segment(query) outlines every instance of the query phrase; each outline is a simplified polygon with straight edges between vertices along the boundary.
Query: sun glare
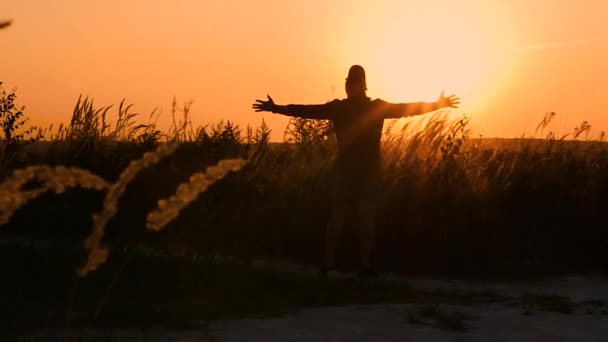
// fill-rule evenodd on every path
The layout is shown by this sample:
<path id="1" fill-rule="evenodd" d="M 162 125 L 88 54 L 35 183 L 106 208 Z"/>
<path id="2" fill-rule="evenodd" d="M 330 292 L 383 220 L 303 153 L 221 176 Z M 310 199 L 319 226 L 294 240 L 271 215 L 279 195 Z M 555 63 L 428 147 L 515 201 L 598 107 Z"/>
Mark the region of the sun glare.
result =
<path id="1" fill-rule="evenodd" d="M 355 56 L 362 56 L 368 73 L 368 83 L 371 96 L 381 97 L 391 101 L 401 101 L 434 100 L 443 89 L 449 94 L 457 94 L 463 100 L 464 110 L 478 109 L 488 104 L 513 73 L 516 34 L 510 24 L 509 14 L 500 1 L 491 0 L 483 3 L 476 1 L 464 1 L 457 4 L 446 1 L 436 1 L 431 4 L 396 4 L 388 10 L 375 10 L 370 8 L 361 16 L 368 19 L 362 32 L 352 33 L 354 37 L 345 48 L 346 57 L 350 60 Z"/>

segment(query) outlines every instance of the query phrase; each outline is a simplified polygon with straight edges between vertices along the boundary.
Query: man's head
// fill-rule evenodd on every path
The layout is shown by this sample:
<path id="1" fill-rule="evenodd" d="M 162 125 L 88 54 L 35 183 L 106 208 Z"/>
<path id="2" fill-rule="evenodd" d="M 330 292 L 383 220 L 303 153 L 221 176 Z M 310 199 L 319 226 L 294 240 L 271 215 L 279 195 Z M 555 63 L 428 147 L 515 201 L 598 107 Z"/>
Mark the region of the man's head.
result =
<path id="1" fill-rule="evenodd" d="M 354 65 L 350 67 L 348 75 L 346 79 L 345 87 L 346 91 L 348 97 L 359 97 L 366 96 L 366 89 L 367 91 L 365 76 L 365 70 L 359 65 Z"/>

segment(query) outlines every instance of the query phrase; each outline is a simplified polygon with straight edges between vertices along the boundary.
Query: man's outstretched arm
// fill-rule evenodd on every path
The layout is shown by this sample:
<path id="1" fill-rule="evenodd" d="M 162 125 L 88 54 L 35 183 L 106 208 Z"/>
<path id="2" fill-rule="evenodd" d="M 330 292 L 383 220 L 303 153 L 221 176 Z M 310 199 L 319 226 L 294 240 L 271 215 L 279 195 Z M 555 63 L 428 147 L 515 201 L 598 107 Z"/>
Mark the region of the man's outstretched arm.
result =
<path id="1" fill-rule="evenodd" d="M 289 116 L 300 117 L 310 119 L 330 119 L 332 116 L 332 102 L 324 104 L 310 105 L 300 105 L 296 104 L 284 105 L 279 105 L 275 104 L 272 98 L 268 94 L 268 101 L 258 100 L 251 106 L 256 112 L 265 111 Z"/>
<path id="2" fill-rule="evenodd" d="M 443 108 L 457 108 L 460 103 L 460 99 L 456 96 L 452 95 L 445 97 L 443 92 L 442 92 L 437 102 L 425 102 L 403 103 L 399 103 L 395 104 L 386 102 L 382 108 L 385 118 L 398 118 L 419 115 L 431 112 Z"/>

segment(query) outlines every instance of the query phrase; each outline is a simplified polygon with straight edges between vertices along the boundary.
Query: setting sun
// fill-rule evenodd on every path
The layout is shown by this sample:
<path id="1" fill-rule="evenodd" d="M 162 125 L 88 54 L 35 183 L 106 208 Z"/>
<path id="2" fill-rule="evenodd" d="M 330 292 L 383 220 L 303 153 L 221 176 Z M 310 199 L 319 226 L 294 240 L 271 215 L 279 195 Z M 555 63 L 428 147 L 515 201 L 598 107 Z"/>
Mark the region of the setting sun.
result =
<path id="1" fill-rule="evenodd" d="M 415 101 L 419 99 L 434 100 L 441 90 L 459 95 L 465 104 L 465 109 L 477 109 L 491 101 L 492 97 L 514 71 L 516 33 L 510 25 L 509 13 L 499 1 L 480 2 L 476 1 L 464 1 L 457 4 L 444 2 L 431 6 L 420 4 L 403 3 L 389 8 L 374 8 L 367 6 L 360 8 L 361 13 L 351 21 L 359 20 L 360 25 L 352 24 L 345 34 L 354 36 L 344 48 L 343 59 L 350 60 L 347 56 L 357 56 L 363 60 L 369 71 L 370 92 L 394 101 Z"/>

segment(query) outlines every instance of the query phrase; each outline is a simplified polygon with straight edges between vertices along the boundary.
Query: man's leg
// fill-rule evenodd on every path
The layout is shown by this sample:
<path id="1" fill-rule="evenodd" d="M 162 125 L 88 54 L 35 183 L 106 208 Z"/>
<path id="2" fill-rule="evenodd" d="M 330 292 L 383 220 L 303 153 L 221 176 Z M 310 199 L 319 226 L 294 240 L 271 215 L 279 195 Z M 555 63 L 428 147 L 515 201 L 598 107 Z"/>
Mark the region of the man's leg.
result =
<path id="1" fill-rule="evenodd" d="M 344 229 L 346 223 L 346 219 L 349 209 L 348 205 L 340 203 L 338 204 L 334 204 L 332 210 L 326 229 L 325 240 L 325 258 L 323 267 L 326 270 L 332 269 L 335 265 L 335 253 L 339 239 Z"/>
<path id="2" fill-rule="evenodd" d="M 372 271 L 372 257 L 376 239 L 376 218 L 377 204 L 372 201 L 359 201 L 357 204 L 357 215 L 358 215 L 360 234 L 359 232 L 360 246 L 360 260 L 362 271 Z"/>

